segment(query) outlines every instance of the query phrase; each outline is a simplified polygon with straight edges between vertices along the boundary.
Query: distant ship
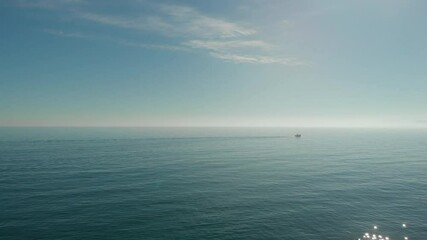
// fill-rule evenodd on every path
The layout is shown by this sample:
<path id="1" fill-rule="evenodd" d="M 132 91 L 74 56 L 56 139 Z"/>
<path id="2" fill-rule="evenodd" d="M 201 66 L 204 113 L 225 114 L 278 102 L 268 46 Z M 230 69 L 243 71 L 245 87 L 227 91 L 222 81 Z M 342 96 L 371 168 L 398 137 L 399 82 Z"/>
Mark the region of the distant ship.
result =
<path id="1" fill-rule="evenodd" d="M 301 136 L 301 134 L 296 134 L 295 136 L 296 138 L 300 138 Z"/>

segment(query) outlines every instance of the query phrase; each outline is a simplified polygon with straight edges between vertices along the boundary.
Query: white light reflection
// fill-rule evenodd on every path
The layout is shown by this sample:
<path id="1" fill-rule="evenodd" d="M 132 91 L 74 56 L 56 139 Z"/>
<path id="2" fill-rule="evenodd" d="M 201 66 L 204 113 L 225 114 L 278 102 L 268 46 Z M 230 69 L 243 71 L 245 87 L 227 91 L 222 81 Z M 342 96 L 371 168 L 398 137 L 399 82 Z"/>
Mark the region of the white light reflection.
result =
<path id="1" fill-rule="evenodd" d="M 371 233 L 368 232 L 364 233 L 364 234 L 362 238 L 358 238 L 358 240 L 364 239 L 369 240 L 391 240 L 391 238 L 388 236 L 379 233 L 377 224 L 376 226 L 375 224 L 373 227 L 373 232 Z M 407 228 L 407 224 L 406 223 L 402 223 L 402 228 Z M 409 240 L 409 237 L 405 236 L 403 236 L 403 239 L 405 240 Z M 394 238 L 392 239 L 397 239 L 398 238 Z M 402 239 L 401 237 L 400 239 Z"/>

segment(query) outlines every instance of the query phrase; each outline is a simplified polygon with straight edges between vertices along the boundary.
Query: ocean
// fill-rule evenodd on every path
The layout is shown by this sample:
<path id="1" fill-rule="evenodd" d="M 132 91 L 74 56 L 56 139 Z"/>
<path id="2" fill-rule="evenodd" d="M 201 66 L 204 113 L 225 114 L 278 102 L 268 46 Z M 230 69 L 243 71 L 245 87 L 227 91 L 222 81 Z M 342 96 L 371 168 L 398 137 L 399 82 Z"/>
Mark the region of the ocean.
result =
<path id="1" fill-rule="evenodd" d="M 387 236 L 391 239 L 427 239 L 427 130 L 403 129 L 329 129 L 249 128 L 0 128 L 0 240 L 47 239 L 77 240 L 87 239 L 181 239 L 185 240 L 216 239 L 246 239 L 350 240 L 361 238 L 366 233 Z M 303 134 L 301 138 L 294 138 L 295 133 Z"/>

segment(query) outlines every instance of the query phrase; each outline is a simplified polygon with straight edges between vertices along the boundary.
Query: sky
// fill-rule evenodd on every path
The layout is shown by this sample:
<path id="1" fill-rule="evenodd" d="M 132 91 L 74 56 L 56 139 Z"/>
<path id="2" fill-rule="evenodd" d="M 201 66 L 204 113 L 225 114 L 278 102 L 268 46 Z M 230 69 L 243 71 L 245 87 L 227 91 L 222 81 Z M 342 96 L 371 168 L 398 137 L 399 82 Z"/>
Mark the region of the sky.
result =
<path id="1" fill-rule="evenodd" d="M 120 0 L 0 0 L 0 126 L 97 126 L 101 127 L 140 126 L 160 126 L 293 127 L 356 127 L 427 128 L 427 14 L 427 0 L 360 0 L 356 1 L 326 0 Z"/>

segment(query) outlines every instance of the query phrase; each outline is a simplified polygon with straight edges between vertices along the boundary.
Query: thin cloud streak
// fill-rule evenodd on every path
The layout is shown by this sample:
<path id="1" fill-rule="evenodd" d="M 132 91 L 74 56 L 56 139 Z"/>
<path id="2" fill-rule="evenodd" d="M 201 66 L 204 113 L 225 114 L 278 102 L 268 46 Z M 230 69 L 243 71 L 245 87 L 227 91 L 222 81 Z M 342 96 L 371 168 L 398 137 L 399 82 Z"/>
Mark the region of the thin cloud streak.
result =
<path id="1" fill-rule="evenodd" d="M 189 49 L 185 47 L 177 46 L 173 45 L 157 44 L 142 43 L 127 41 L 129 40 L 116 39 L 104 37 L 95 36 L 87 34 L 81 33 L 69 32 L 65 32 L 61 30 L 47 29 L 45 29 L 44 32 L 48 33 L 55 36 L 71 38 L 93 39 L 99 39 L 108 40 L 122 45 L 141 48 L 148 49 L 164 50 L 173 51 L 189 51 Z"/>
<path id="2" fill-rule="evenodd" d="M 222 59 L 228 61 L 236 63 L 241 63 L 262 64 L 278 64 L 292 66 L 305 65 L 304 63 L 300 62 L 295 59 L 287 58 L 277 58 L 269 56 L 253 56 L 249 55 L 229 54 L 225 53 L 211 52 L 210 55 L 216 58 Z"/>
<path id="3" fill-rule="evenodd" d="M 75 6 L 80 5 L 87 4 L 87 0 L 17 0 L 17 5 L 21 7 L 35 8 L 50 9 L 50 10 L 57 9 L 65 7 Z"/>
<path id="4" fill-rule="evenodd" d="M 140 43 L 132 42 L 125 40 L 121 40 L 117 42 L 123 45 L 134 47 L 136 47 L 148 49 L 167 50 L 168 51 L 189 51 L 189 49 L 184 47 L 172 45 L 158 44 L 154 44 Z"/>
<path id="5" fill-rule="evenodd" d="M 183 43 L 183 44 L 192 48 L 196 48 L 210 50 L 209 55 L 216 58 L 235 63 L 265 64 L 278 64 L 292 66 L 301 65 L 305 65 L 295 59 L 287 58 L 279 58 L 274 56 L 268 55 L 252 55 L 244 54 L 242 50 L 248 50 L 252 52 L 258 52 L 264 50 L 269 50 L 274 47 L 270 44 L 260 40 L 242 40 L 220 41 L 214 41 L 193 40 Z"/>
<path id="6" fill-rule="evenodd" d="M 271 49 L 273 46 L 270 44 L 260 40 L 242 40 L 220 41 L 215 41 L 207 40 L 209 41 L 201 40 L 193 40 L 186 42 L 183 44 L 193 48 L 199 48 L 212 50 L 217 51 L 221 51 L 230 49 L 243 48 L 248 48 L 267 49 Z"/>
<path id="7" fill-rule="evenodd" d="M 93 36 L 88 35 L 80 33 L 69 32 L 65 32 L 61 30 L 48 29 L 44 29 L 44 33 L 45 32 L 49 34 L 62 37 L 77 38 L 93 38 Z"/>

